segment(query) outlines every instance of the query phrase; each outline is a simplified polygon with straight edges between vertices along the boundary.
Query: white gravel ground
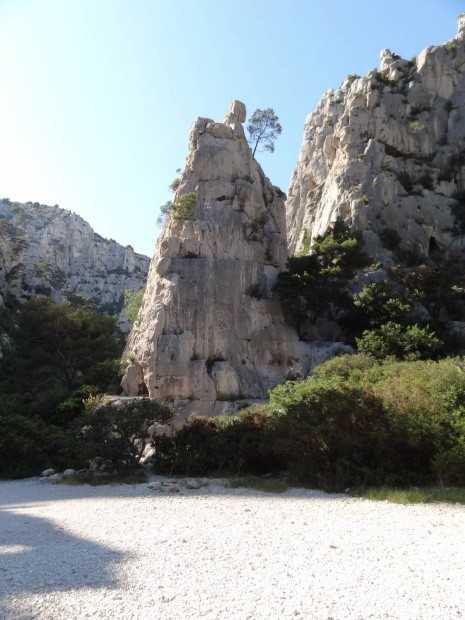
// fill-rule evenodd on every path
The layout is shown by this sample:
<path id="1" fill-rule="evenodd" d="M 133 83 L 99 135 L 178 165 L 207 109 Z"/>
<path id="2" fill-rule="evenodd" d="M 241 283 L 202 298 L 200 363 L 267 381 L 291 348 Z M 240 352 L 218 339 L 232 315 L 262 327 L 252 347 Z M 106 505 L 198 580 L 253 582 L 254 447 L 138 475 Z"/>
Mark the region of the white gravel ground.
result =
<path id="1" fill-rule="evenodd" d="M 174 495 L 152 491 L 145 485 L 120 485 L 101 487 L 52 485 L 31 479 L 0 483 L 0 617 L 64 620 L 86 618 L 137 619 L 273 619 L 278 618 L 335 619 L 398 618 L 404 620 L 465 618 L 465 507 L 456 505 L 416 505 L 402 506 L 296 489 L 281 496 L 215 486 Z"/>

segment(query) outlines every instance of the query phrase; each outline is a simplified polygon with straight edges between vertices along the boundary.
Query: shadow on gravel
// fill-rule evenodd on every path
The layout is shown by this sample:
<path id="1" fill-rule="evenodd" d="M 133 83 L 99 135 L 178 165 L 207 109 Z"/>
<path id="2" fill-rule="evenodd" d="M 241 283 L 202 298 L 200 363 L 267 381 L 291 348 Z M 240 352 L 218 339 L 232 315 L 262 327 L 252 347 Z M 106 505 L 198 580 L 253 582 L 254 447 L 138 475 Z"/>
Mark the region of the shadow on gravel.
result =
<path id="1" fill-rule="evenodd" d="M 123 559 L 125 555 L 98 544 L 70 535 L 47 520 L 12 510 L 0 510 L 0 618 L 15 618 L 14 612 L 9 605 L 8 598 L 26 595 L 83 588 L 90 589 L 115 588 L 119 586 L 118 580 L 112 575 L 112 567 Z"/>

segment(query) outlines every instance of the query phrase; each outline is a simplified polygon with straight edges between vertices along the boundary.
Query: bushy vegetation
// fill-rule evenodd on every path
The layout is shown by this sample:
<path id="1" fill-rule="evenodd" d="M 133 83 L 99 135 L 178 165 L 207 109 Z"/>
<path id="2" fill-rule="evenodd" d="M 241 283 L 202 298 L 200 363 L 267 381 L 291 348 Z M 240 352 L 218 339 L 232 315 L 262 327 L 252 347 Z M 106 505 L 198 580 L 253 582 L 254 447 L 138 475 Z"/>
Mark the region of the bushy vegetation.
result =
<path id="1" fill-rule="evenodd" d="M 0 477 L 18 477 L 37 474 L 46 467 L 63 468 L 88 466 L 88 460 L 98 455 L 110 462 L 115 470 L 137 460 L 128 445 L 143 446 L 146 434 L 145 420 L 168 419 L 168 409 L 157 403 L 135 405 L 130 403 L 112 412 L 107 406 L 92 411 L 85 412 L 85 401 L 98 403 L 101 392 L 114 393 L 119 391 L 120 357 L 124 340 L 116 327 L 115 319 L 99 315 L 91 305 L 80 303 L 68 306 L 58 306 L 45 297 L 28 300 L 22 307 L 12 306 L 0 311 L 0 333 L 8 334 L 7 345 L 2 345 L 3 356 L 0 366 Z"/>
<path id="2" fill-rule="evenodd" d="M 217 418 L 192 417 L 187 424 L 173 436 L 162 436 L 155 438 L 156 456 L 155 466 L 157 471 L 170 474 L 203 475 L 221 472 L 234 474 L 253 473 L 265 473 L 276 464 L 276 459 L 265 445 L 261 446 L 261 439 L 264 433 L 268 412 L 266 408 L 257 406 L 249 409 L 239 415 L 227 418 L 223 417 Z"/>
<path id="3" fill-rule="evenodd" d="M 145 287 L 144 287 L 136 291 L 125 290 L 124 295 L 124 314 L 128 319 L 134 323 L 136 322 L 139 310 L 140 309 L 145 291 Z"/>
<path id="4" fill-rule="evenodd" d="M 347 292 L 347 283 L 353 276 L 356 269 L 366 266 L 371 262 L 369 258 L 362 250 L 362 242 L 360 233 L 351 234 L 349 228 L 338 218 L 325 235 L 317 237 L 311 249 L 311 254 L 289 258 L 287 271 L 279 274 L 273 291 L 279 296 L 287 321 L 298 327 L 300 322 L 306 318 L 326 315 L 330 317 L 351 305 L 351 299 Z"/>
<path id="5" fill-rule="evenodd" d="M 146 398 L 116 404 L 106 403 L 98 404 L 89 408 L 77 419 L 74 425 L 74 439 L 79 457 L 85 462 L 99 457 L 109 464 L 110 468 L 117 471 L 132 470 L 137 467 L 143 452 L 151 435 L 149 429 L 155 424 L 165 424 L 172 419 L 172 411 L 168 405 Z"/>
<path id="6" fill-rule="evenodd" d="M 422 328 L 417 325 L 404 326 L 393 322 L 388 322 L 373 330 L 364 331 L 361 338 L 356 339 L 358 351 L 380 360 L 390 357 L 409 360 L 435 358 L 441 349 L 441 340 L 427 326 Z"/>
<path id="7" fill-rule="evenodd" d="M 191 219 L 194 215 L 197 204 L 197 194 L 194 192 L 190 192 L 180 197 L 176 203 L 170 200 L 168 201 L 160 207 L 160 215 L 157 220 L 157 225 L 162 225 L 168 216 L 172 217 L 176 220 L 182 220 Z"/>
<path id="8" fill-rule="evenodd" d="M 330 490 L 343 490 L 349 487 L 424 484 L 431 484 L 439 480 L 445 484 L 463 484 L 465 480 L 465 363 L 458 358 L 438 361 L 399 361 L 391 359 L 380 362 L 365 354 L 336 358 L 318 367 L 315 373 L 304 381 L 288 382 L 270 391 L 270 405 L 252 408 L 230 418 L 193 418 L 180 430 L 170 437 L 162 436 L 157 439 L 156 471 L 191 475 L 227 473 L 244 475 L 286 471 L 293 481 Z"/>

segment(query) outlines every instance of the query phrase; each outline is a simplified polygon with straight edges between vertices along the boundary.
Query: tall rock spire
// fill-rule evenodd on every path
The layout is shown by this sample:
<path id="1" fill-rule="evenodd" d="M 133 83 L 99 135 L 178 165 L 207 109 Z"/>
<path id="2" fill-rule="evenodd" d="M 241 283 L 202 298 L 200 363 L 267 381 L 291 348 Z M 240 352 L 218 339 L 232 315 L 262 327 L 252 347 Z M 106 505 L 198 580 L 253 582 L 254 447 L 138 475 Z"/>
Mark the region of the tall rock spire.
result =
<path id="1" fill-rule="evenodd" d="M 224 412 L 231 401 L 265 398 L 268 390 L 288 377 L 306 374 L 314 363 L 328 357 L 334 344 L 321 347 L 300 342 L 294 329 L 285 324 L 278 301 L 274 299 L 271 291 L 278 273 L 285 268 L 287 253 L 284 193 L 273 186 L 253 157 L 242 127 L 246 114 L 244 103 L 233 101 L 223 123 L 200 117 L 194 124 L 190 136 L 189 152 L 171 212 L 168 216 L 151 264 L 146 291 L 138 319 L 128 341 L 125 357 L 131 361 L 123 381 L 123 390 L 130 395 L 148 393 L 150 397 L 173 401 L 181 405 L 184 415 L 194 411 L 207 415 Z"/>

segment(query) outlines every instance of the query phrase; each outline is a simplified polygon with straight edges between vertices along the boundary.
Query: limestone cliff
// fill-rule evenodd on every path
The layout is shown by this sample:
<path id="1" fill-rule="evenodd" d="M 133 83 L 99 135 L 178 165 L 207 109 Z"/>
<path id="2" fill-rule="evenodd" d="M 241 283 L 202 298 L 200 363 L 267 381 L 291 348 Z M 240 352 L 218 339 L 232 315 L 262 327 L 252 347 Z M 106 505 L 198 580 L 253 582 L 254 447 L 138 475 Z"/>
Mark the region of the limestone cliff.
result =
<path id="1" fill-rule="evenodd" d="M 287 252 L 284 194 L 270 182 L 252 156 L 242 125 L 246 117 L 245 105 L 234 101 L 223 123 L 200 117 L 192 128 L 188 156 L 171 211 L 159 240 L 150 269 L 146 291 L 137 322 L 129 338 L 125 358 L 131 362 L 123 381 L 123 388 L 128 395 L 147 393 L 152 397 L 178 402 L 184 415 L 194 411 L 205 414 L 225 412 L 228 401 L 265 398 L 268 389 L 292 376 L 305 375 L 314 364 L 328 357 L 337 345 L 333 343 L 323 345 L 300 342 L 295 331 L 284 322 L 280 307 L 270 291 L 279 272 L 285 268 Z"/>
<path id="2" fill-rule="evenodd" d="M 135 253 L 131 246 L 124 247 L 113 241 L 102 238 L 78 215 L 60 208 L 31 203 L 22 204 L 3 200 L 0 204 L 0 296 L 24 300 L 37 294 L 46 294 L 58 303 L 63 303 L 72 295 L 80 295 L 93 299 L 100 310 L 112 315 L 118 315 L 122 308 L 124 290 L 140 290 L 145 284 L 149 263 L 148 257 Z M 120 316 L 120 325 L 124 328 L 129 322 Z"/>
<path id="3" fill-rule="evenodd" d="M 330 223 L 340 216 L 355 229 L 364 231 L 365 247 L 372 256 L 388 267 L 393 261 L 392 248 L 393 240 L 400 243 L 400 249 L 421 259 L 437 248 L 461 252 L 465 243 L 461 233 L 465 228 L 460 219 L 460 209 L 465 210 L 465 16 L 461 15 L 458 35 L 446 44 L 427 48 L 416 59 L 404 60 L 387 50 L 382 51 L 380 70 L 373 70 L 366 77 L 348 76 L 338 91 L 329 91 L 305 122 L 305 131 L 298 164 L 293 174 L 286 207 L 290 255 L 309 247 L 311 239 L 325 231 Z"/>

